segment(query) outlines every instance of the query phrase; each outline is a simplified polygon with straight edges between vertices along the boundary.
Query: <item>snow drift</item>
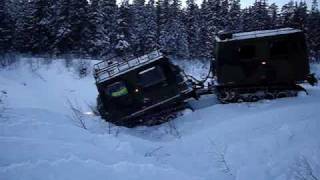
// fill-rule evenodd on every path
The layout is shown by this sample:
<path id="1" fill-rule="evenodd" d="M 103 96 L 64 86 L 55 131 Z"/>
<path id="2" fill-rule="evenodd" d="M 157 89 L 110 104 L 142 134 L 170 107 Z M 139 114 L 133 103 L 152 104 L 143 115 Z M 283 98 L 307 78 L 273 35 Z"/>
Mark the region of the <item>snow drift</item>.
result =
<path id="1" fill-rule="evenodd" d="M 320 96 L 320 87 L 305 86 L 310 94 L 306 96 L 303 92 L 296 98 L 288 98 L 270 101 L 260 101 L 256 103 L 247 103 L 223 105 L 216 103 L 214 97 L 206 96 L 199 102 L 192 102 L 199 107 L 196 112 L 190 112 L 171 122 L 155 127 L 139 127 L 132 129 L 116 127 L 92 115 L 91 105 L 95 104 L 96 92 L 94 80 L 91 76 L 80 78 L 72 68 L 65 68 L 62 60 L 57 60 L 49 65 L 41 66 L 37 69 L 29 68 L 26 62 L 0 71 L 0 179 L 7 180 L 35 180 L 52 179 L 56 180 L 73 179 L 107 179 L 118 180 L 165 179 L 188 180 L 231 179 L 244 180 L 253 179 L 257 180 L 308 179 L 320 179 L 320 123 L 319 118 Z M 183 62 L 181 66 L 186 67 L 186 71 L 198 77 L 206 73 L 202 63 L 191 63 Z M 320 77 L 320 65 L 313 65 L 312 70 Z M 78 110 L 82 114 L 75 116 L 72 107 Z"/>

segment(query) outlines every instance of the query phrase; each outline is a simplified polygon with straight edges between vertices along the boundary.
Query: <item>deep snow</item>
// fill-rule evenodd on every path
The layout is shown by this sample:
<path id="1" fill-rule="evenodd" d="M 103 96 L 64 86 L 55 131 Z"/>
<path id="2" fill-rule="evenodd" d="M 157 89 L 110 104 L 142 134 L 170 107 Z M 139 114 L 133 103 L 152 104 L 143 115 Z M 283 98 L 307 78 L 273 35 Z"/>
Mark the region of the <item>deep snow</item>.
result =
<path id="1" fill-rule="evenodd" d="M 93 105 L 97 94 L 92 76 L 79 78 L 73 70 L 64 68 L 61 60 L 56 60 L 52 64 L 33 71 L 25 63 L 0 71 L 0 180 L 41 180 L 45 179 L 62 180 L 68 179 L 86 180 L 90 179 L 131 180 L 169 179 L 204 180 L 214 179 L 261 180 L 308 179 L 312 180 L 320 179 L 320 121 L 319 117 L 320 103 L 320 86 L 314 87 L 305 85 L 310 95 L 301 94 L 296 98 L 288 98 L 271 101 L 260 101 L 256 103 L 247 103 L 222 105 L 216 103 L 214 96 L 206 96 L 199 102 L 192 102 L 199 107 L 196 112 L 189 112 L 172 122 L 154 127 L 140 127 L 132 129 L 115 127 L 90 114 L 91 110 L 88 105 Z M 190 73 L 198 77 L 206 75 L 206 67 L 201 63 L 189 63 L 185 61 L 180 64 Z M 73 117 L 69 102 L 83 113 L 81 117 L 87 129 L 82 128 L 81 123 Z M 320 78 L 320 65 L 313 65 L 312 69 Z"/>

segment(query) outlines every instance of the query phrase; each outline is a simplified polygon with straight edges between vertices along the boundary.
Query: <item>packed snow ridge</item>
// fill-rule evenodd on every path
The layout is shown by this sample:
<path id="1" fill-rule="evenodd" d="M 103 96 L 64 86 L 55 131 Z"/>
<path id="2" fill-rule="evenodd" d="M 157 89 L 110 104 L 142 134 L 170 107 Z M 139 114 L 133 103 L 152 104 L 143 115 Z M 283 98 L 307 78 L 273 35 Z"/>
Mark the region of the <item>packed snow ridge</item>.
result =
<path id="1" fill-rule="evenodd" d="M 254 103 L 229 104 L 225 105 L 217 103 L 214 96 L 203 97 L 200 102 L 191 102 L 198 109 L 194 112 L 188 112 L 183 116 L 169 123 L 153 127 L 139 127 L 132 129 L 116 127 L 93 115 L 92 108 L 95 104 L 97 93 L 92 75 L 80 78 L 74 68 L 65 68 L 63 60 L 56 60 L 48 65 L 42 65 L 37 68 L 30 68 L 30 62 L 35 60 L 26 59 L 25 61 L 0 71 L 0 180 L 68 180 L 73 179 L 82 180 L 108 180 L 164 180 L 207 180 L 211 179 L 242 180 L 294 180 L 320 180 L 320 121 L 319 117 L 320 103 L 320 86 L 312 87 L 304 84 L 310 95 L 302 93 L 296 98 L 287 98 L 270 101 L 265 100 Z M 206 74 L 207 70 L 205 63 L 197 62 L 179 61 L 178 63 L 193 75 L 200 77 Z M 320 64 L 312 64 L 312 70 L 320 78 Z"/>

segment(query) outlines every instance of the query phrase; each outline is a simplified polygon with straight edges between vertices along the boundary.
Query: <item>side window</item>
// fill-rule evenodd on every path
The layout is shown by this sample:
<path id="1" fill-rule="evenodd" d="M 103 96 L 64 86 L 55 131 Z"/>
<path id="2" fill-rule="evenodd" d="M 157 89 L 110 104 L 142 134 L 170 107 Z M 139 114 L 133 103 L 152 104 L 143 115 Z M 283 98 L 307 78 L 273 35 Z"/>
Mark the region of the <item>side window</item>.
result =
<path id="1" fill-rule="evenodd" d="M 105 91 L 106 95 L 113 97 L 119 97 L 124 96 L 128 94 L 128 90 L 124 82 L 120 81 L 121 82 L 117 82 L 112 84 L 107 87 Z"/>
<path id="2" fill-rule="evenodd" d="M 274 41 L 276 42 L 271 42 L 270 45 L 270 53 L 271 57 L 282 55 L 286 55 L 288 52 L 288 45 L 286 41 Z"/>
<path id="3" fill-rule="evenodd" d="M 154 66 L 152 67 L 139 72 L 138 75 L 138 82 L 142 87 L 147 88 L 155 85 L 166 81 L 166 80 L 165 76 L 161 67 L 157 66 Z"/>
<path id="4" fill-rule="evenodd" d="M 247 46 L 242 46 L 238 48 L 238 51 L 240 59 L 251 59 L 255 57 L 256 53 L 256 47 L 252 45 L 245 45 Z"/>

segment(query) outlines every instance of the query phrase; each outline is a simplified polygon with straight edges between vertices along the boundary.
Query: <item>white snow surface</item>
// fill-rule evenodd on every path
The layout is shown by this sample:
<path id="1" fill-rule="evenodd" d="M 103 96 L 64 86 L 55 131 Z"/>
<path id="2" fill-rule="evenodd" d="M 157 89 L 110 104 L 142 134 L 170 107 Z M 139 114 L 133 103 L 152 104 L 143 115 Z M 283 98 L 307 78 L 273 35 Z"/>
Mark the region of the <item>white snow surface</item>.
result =
<path id="1" fill-rule="evenodd" d="M 209 180 L 213 179 L 222 180 L 288 180 L 299 179 L 315 180 L 320 179 L 320 86 L 313 87 L 304 85 L 310 94 L 306 95 L 302 93 L 297 97 L 252 103 L 230 104 L 224 105 L 216 103 L 215 98 L 209 96 L 202 98 L 200 102 L 193 102 L 201 107 L 194 112 L 189 112 L 172 122 L 154 127 L 138 127 L 133 129 L 121 128 L 109 124 L 98 117 L 90 115 L 88 104 L 94 104 L 97 93 L 93 77 L 78 78 L 73 69 L 65 69 L 61 60 L 56 60 L 51 65 L 43 66 L 33 71 L 24 63 L 0 71 L 0 180 L 106 180 L 170 180 Z M 182 62 L 183 66 L 187 68 L 187 72 L 199 77 L 207 72 L 201 63 L 192 63 Z M 86 129 L 82 128 L 81 124 L 72 115 L 68 101 L 83 113 L 81 117 L 85 123 Z M 313 65 L 312 70 L 320 77 L 320 65 Z"/>

